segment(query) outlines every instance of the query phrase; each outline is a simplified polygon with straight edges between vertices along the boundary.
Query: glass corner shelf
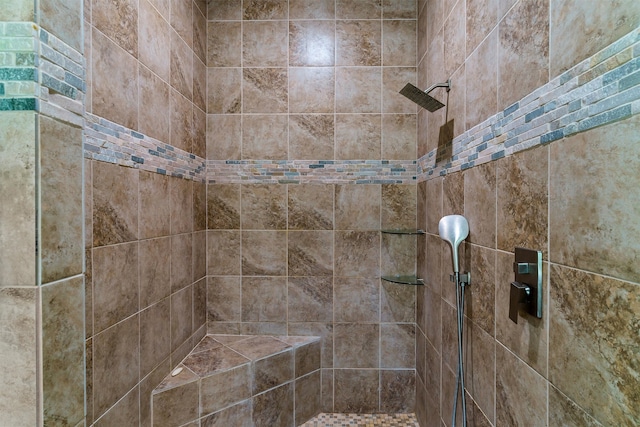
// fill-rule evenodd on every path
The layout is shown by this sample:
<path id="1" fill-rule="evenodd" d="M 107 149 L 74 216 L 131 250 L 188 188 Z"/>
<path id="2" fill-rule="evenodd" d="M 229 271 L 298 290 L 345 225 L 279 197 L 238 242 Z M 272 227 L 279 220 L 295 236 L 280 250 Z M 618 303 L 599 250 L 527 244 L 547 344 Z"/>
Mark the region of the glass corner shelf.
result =
<path id="1" fill-rule="evenodd" d="M 393 234 L 412 235 L 418 235 L 425 234 L 425 231 L 421 229 L 382 229 L 381 232 L 387 234 Z"/>
<path id="2" fill-rule="evenodd" d="M 424 280 L 414 275 L 397 275 L 395 276 L 382 276 L 381 278 L 386 281 L 394 283 L 409 285 L 424 285 Z"/>

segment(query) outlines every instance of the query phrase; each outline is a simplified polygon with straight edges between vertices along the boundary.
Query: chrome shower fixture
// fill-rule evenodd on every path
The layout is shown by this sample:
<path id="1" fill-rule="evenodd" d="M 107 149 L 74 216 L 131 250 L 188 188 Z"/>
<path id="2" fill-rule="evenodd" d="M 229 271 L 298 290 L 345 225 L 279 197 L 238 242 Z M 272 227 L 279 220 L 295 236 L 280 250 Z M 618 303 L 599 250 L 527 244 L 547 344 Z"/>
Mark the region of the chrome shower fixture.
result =
<path id="1" fill-rule="evenodd" d="M 437 87 L 445 87 L 448 93 L 450 91 L 451 83 L 450 79 L 443 83 L 438 83 L 431 86 L 423 91 L 418 88 L 411 83 L 407 83 L 399 93 L 401 94 L 428 111 L 433 112 L 443 107 L 445 105 L 428 94 Z"/>
<path id="2" fill-rule="evenodd" d="M 460 215 L 449 215 L 441 218 L 438 228 L 440 237 L 451 245 L 452 250 L 453 268 L 453 273 L 459 273 L 458 252 L 458 248 L 461 242 L 468 237 L 469 231 L 469 227 L 467 219 Z"/>

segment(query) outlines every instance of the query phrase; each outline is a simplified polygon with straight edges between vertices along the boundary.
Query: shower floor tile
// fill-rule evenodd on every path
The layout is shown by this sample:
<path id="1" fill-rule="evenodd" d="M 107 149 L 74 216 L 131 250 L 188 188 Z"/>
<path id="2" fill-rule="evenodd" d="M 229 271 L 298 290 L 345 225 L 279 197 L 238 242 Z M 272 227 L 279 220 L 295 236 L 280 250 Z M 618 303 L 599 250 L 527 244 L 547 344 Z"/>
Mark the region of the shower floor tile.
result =
<path id="1" fill-rule="evenodd" d="M 420 427 L 414 414 L 348 414 L 326 413 L 321 413 L 302 425 L 301 427 L 326 427 L 330 426 L 361 427 Z"/>

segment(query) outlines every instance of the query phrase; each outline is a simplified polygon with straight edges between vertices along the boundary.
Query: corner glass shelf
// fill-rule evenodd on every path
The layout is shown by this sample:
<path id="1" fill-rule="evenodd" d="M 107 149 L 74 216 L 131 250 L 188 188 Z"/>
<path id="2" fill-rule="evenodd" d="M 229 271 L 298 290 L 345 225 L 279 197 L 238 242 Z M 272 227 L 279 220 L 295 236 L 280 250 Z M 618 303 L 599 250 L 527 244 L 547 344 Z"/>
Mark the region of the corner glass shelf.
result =
<path id="1" fill-rule="evenodd" d="M 381 232 L 387 234 L 392 234 L 411 235 L 418 235 L 425 234 L 425 231 L 421 229 L 382 229 Z"/>
<path id="2" fill-rule="evenodd" d="M 386 281 L 394 283 L 409 285 L 424 285 L 424 280 L 419 278 L 414 275 L 399 275 L 395 276 L 382 276 L 381 278 Z"/>

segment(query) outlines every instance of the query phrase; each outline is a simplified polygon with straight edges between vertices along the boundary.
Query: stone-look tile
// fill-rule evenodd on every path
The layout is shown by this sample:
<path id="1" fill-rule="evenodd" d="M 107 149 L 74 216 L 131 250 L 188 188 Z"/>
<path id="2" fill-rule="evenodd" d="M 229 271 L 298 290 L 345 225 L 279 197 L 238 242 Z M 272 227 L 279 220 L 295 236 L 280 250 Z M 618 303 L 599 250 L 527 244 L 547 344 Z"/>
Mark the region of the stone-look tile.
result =
<path id="1" fill-rule="evenodd" d="M 209 67 L 207 70 L 207 113 L 212 114 L 227 114 L 240 113 L 242 106 L 241 94 L 242 82 L 242 68 L 219 68 Z"/>
<path id="2" fill-rule="evenodd" d="M 286 21 L 264 21 L 248 22 L 246 21 L 242 23 L 242 65 L 245 67 L 283 67 L 287 66 L 288 56 L 288 26 Z"/>
<path id="3" fill-rule="evenodd" d="M 332 300 L 333 290 L 333 284 L 332 277 L 290 277 L 288 280 L 288 321 L 315 322 L 331 322 L 333 318 L 333 304 Z"/>
<path id="4" fill-rule="evenodd" d="M 251 377 L 250 364 L 247 363 L 235 368 L 223 371 L 202 379 L 200 395 L 201 397 L 201 410 L 200 415 L 204 416 L 236 403 L 247 399 L 251 397 Z"/>
<path id="5" fill-rule="evenodd" d="M 382 0 L 336 0 L 336 17 L 343 19 L 380 19 L 382 10 Z"/>
<path id="6" fill-rule="evenodd" d="M 379 357 L 380 343 L 379 338 L 380 328 L 379 324 L 339 323 L 335 324 L 334 337 L 334 366 L 337 368 L 377 368 L 379 365 Z"/>
<path id="7" fill-rule="evenodd" d="M 145 239 L 164 236 L 168 235 L 170 231 L 170 205 L 167 201 L 169 194 L 169 178 L 160 174 L 143 171 L 141 171 L 139 177 L 139 200 L 140 204 L 139 213 L 139 231 L 140 239 Z"/>
<path id="8" fill-rule="evenodd" d="M 296 347 L 295 352 L 295 377 L 298 378 L 318 370 L 321 368 L 321 353 L 322 344 L 321 340 L 316 340 L 316 341 Z"/>
<path id="9" fill-rule="evenodd" d="M 437 179 L 428 180 L 426 184 L 426 231 L 432 234 L 439 235 L 438 226 L 439 222 L 443 215 L 442 205 L 443 205 L 443 178 L 435 178 Z"/>
<path id="10" fill-rule="evenodd" d="M 207 277 L 207 320 L 221 322 L 238 322 L 241 320 L 242 306 L 240 277 Z"/>
<path id="11" fill-rule="evenodd" d="M 293 20 L 296 19 L 335 19 L 335 0 L 289 0 L 289 19 Z"/>
<path id="12" fill-rule="evenodd" d="M 416 63 L 417 46 L 416 45 L 416 21 L 410 20 L 393 20 L 389 21 L 383 21 L 382 34 L 382 61 L 384 66 L 409 66 L 414 67 Z"/>
<path id="13" fill-rule="evenodd" d="M 243 113 L 286 113 L 288 106 L 288 80 L 286 68 L 243 68 Z"/>
<path id="14" fill-rule="evenodd" d="M 143 309 L 157 302 L 166 297 L 170 294 L 170 262 L 166 261 L 170 254 L 171 249 L 169 237 L 162 238 L 140 241 L 139 246 L 139 256 L 138 271 L 140 283 L 140 308 Z"/>
<path id="15" fill-rule="evenodd" d="M 99 417 L 129 391 L 139 381 L 139 339 L 138 316 L 132 316 L 93 337 L 93 371 L 94 385 L 93 389 L 95 418 Z"/>
<path id="16" fill-rule="evenodd" d="M 321 372 L 321 385 L 322 389 L 321 398 L 321 407 L 323 412 L 332 413 L 334 412 L 334 371 L 331 369 L 322 369 Z"/>
<path id="17" fill-rule="evenodd" d="M 215 413 L 201 420 L 201 427 L 224 427 L 234 425 L 232 426 L 245 427 L 252 427 L 252 400 L 248 400 Z"/>
<path id="18" fill-rule="evenodd" d="M 206 1 L 198 0 L 203 5 L 202 9 L 198 7 L 193 8 L 193 39 L 194 63 L 196 58 L 196 57 L 203 63 L 207 63 L 207 20 L 206 11 L 202 10 L 206 8 Z M 194 6 L 198 4 L 198 2 L 194 2 Z"/>
<path id="19" fill-rule="evenodd" d="M 455 214 L 460 215 L 464 215 L 464 208 L 465 204 L 464 193 L 464 173 L 454 173 L 452 174 L 447 174 L 443 180 L 443 188 L 442 201 L 443 205 L 442 210 L 442 215 L 450 215 Z"/>
<path id="20" fill-rule="evenodd" d="M 207 115 L 206 158 L 212 160 L 241 160 L 241 115 L 223 115 Z"/>
<path id="21" fill-rule="evenodd" d="M 417 105 L 398 92 L 408 83 L 416 84 L 416 67 L 383 67 L 382 72 L 382 112 L 387 113 L 394 113 L 415 114 L 417 110 Z M 410 158 L 416 157 L 414 155 Z"/>
<path id="22" fill-rule="evenodd" d="M 137 240 L 138 234 L 138 171 L 130 168 L 121 167 L 103 162 L 94 162 L 93 170 L 93 246 L 100 246 Z"/>
<path id="23" fill-rule="evenodd" d="M 442 340 L 442 319 L 441 315 L 442 311 L 442 303 L 439 295 L 427 288 L 424 294 L 425 316 L 426 326 L 424 330 L 426 337 L 435 348 L 441 348 Z"/>
<path id="24" fill-rule="evenodd" d="M 379 404 L 379 374 L 377 370 L 340 369 L 334 371 L 335 379 L 335 402 L 334 404 L 335 412 L 350 413 L 371 413 L 378 412 Z"/>
<path id="25" fill-rule="evenodd" d="M 417 138 L 416 134 L 417 122 L 417 116 L 414 114 L 385 114 L 382 118 L 382 150 L 381 157 L 384 159 L 394 160 L 411 159 L 416 158 L 416 148 Z"/>
<path id="26" fill-rule="evenodd" d="M 287 145 L 288 119 L 287 115 L 263 115 L 243 115 L 242 140 L 242 155 L 244 159 L 283 159 L 287 158 Z"/>
<path id="27" fill-rule="evenodd" d="M 287 317 L 287 308 L 286 304 L 287 287 L 285 278 L 277 277 L 244 277 L 242 280 L 242 321 L 265 322 L 278 322 L 286 321 Z"/>
<path id="28" fill-rule="evenodd" d="M 193 252 L 192 254 L 193 239 L 191 234 L 184 234 L 182 235 L 175 235 L 171 237 L 171 275 L 171 291 L 175 292 L 185 287 L 193 282 L 193 274 L 192 270 L 193 262 Z"/>
<path id="29" fill-rule="evenodd" d="M 47 179 L 41 179 L 39 209 L 41 213 L 41 223 L 40 227 L 41 281 L 47 283 L 82 273 L 82 259 L 83 255 L 82 236 L 83 215 L 82 210 L 82 170 L 83 166 L 81 156 L 82 130 L 43 116 L 39 119 L 39 132 L 40 174 Z"/>
<path id="30" fill-rule="evenodd" d="M 137 129 L 138 123 L 138 96 L 137 79 L 132 77 L 137 76 L 139 63 L 135 58 L 126 52 L 94 28 L 92 32 L 92 98 L 92 113 L 100 116 L 129 128 Z M 119 21 L 125 22 L 130 18 L 126 17 Z M 101 4 L 111 4 L 111 2 L 101 2 Z M 127 32 L 122 34 L 132 34 L 128 30 Z"/>
<path id="31" fill-rule="evenodd" d="M 330 231 L 290 231 L 288 234 L 288 276 L 332 276 L 333 270 L 333 233 Z"/>
<path id="32" fill-rule="evenodd" d="M 477 325 L 490 335 L 495 337 L 495 314 L 496 270 L 495 263 L 496 251 L 473 245 L 468 245 L 466 254 L 470 262 L 470 269 L 472 280 L 472 285 L 465 289 L 467 301 L 465 305 L 465 314 Z"/>
<path id="33" fill-rule="evenodd" d="M 190 100 L 173 88 L 170 92 L 170 114 L 171 136 L 171 145 L 188 152 L 192 152 L 193 136 L 193 105 Z"/>
<path id="34" fill-rule="evenodd" d="M 207 259 L 206 242 L 206 232 L 202 231 L 201 232 L 193 233 L 192 254 L 192 281 L 195 282 L 206 276 L 206 263 Z"/>
<path id="35" fill-rule="evenodd" d="M 640 338 L 632 320 L 640 302 L 640 286 L 552 264 L 550 275 L 549 378 L 552 383 L 587 412 L 606 425 L 632 425 L 640 416 L 640 408 L 635 404 L 640 386 L 640 374 L 636 365 L 628 363 L 634 358 L 634 349 L 640 345 Z M 602 405 L 601 398 L 603 394 L 609 396 L 607 405 Z M 576 284 L 580 284 L 580 291 L 576 293 Z"/>
<path id="36" fill-rule="evenodd" d="M 144 377 L 150 373 L 163 361 L 169 357 L 170 353 L 170 302 L 169 298 L 165 298 L 158 303 L 140 312 L 140 378 Z"/>
<path id="37" fill-rule="evenodd" d="M 92 9 L 92 25 L 102 33 L 114 41 L 123 49 L 128 53 L 136 57 L 138 56 L 138 2 L 131 0 L 123 0 L 121 1 L 113 1 L 97 2 Z"/>
<path id="38" fill-rule="evenodd" d="M 470 55 L 480 43 L 495 27 L 498 22 L 498 0 L 472 0 L 467 2 L 466 25 L 466 55 Z"/>
<path id="39" fill-rule="evenodd" d="M 431 411 L 435 408 L 436 418 L 440 416 L 440 406 L 439 397 L 441 393 L 441 373 L 443 369 L 442 357 L 438 350 L 428 342 L 426 342 L 425 351 L 425 359 L 424 359 L 426 367 L 425 371 L 425 386 L 429 393 L 430 398 L 427 402 L 427 405 Z M 433 414 L 428 415 L 433 416 Z"/>
<path id="40" fill-rule="evenodd" d="M 395 414 L 396 413 L 409 413 L 413 412 L 416 404 L 415 398 L 416 392 L 415 375 L 415 371 L 411 370 L 383 370 L 380 374 L 380 411 L 383 413 Z"/>
<path id="41" fill-rule="evenodd" d="M 93 282 L 94 326 L 96 332 L 101 331 L 115 324 L 137 312 L 139 295 L 138 284 L 138 246 L 137 242 L 93 249 Z"/>
<path id="42" fill-rule="evenodd" d="M 466 36 L 465 28 L 467 12 L 466 11 L 466 2 L 456 2 L 449 15 L 445 15 L 446 19 L 444 25 L 444 39 L 445 47 L 444 58 L 445 74 L 450 75 L 462 65 L 466 57 Z"/>
<path id="43" fill-rule="evenodd" d="M 170 22 L 177 35 L 185 41 L 189 49 L 193 50 L 193 2 L 188 2 L 175 0 L 171 0 L 171 17 Z"/>
<path id="44" fill-rule="evenodd" d="M 549 425 L 575 426 L 592 427 L 603 427 L 600 423 L 593 418 L 561 392 L 552 385 L 549 385 L 549 402 L 548 413 Z"/>
<path id="45" fill-rule="evenodd" d="M 417 0 L 383 0 L 383 19 L 417 19 Z"/>
<path id="46" fill-rule="evenodd" d="M 285 276 L 287 265 L 287 253 L 286 238 L 287 236 L 285 231 L 242 231 L 242 274 L 246 276 Z"/>
<path id="47" fill-rule="evenodd" d="M 169 182 L 171 210 L 171 234 L 185 233 L 193 231 L 193 205 L 192 182 L 188 180 L 179 178 L 171 178 Z"/>
<path id="48" fill-rule="evenodd" d="M 84 285 L 82 276 L 77 276 L 68 280 L 61 281 L 42 287 L 42 355 L 44 422 L 48 424 L 61 422 L 70 425 L 76 425 L 84 416 L 84 351 L 85 343 L 84 336 L 83 291 Z"/>
<path id="49" fill-rule="evenodd" d="M 546 380 L 505 348 L 497 344 L 496 355 L 496 424 L 503 425 L 518 425 L 547 426 L 547 419 L 543 416 L 547 411 L 547 387 Z"/>
<path id="50" fill-rule="evenodd" d="M 288 4 L 287 0 L 270 0 L 266 1 L 262 0 L 248 0 L 243 2 L 243 20 L 280 20 L 288 18 Z"/>
<path id="51" fill-rule="evenodd" d="M 183 361 L 184 365 L 201 377 L 206 377 L 219 372 L 223 372 L 238 366 L 247 364 L 249 360 L 243 356 L 225 347 L 218 347 L 190 355 Z"/>
<path id="52" fill-rule="evenodd" d="M 206 121 L 207 93 L 207 83 L 206 79 L 207 73 L 207 69 L 206 65 L 194 56 L 193 61 L 193 85 L 194 121 L 193 128 L 194 138 L 193 154 L 206 159 Z"/>
<path id="53" fill-rule="evenodd" d="M 235 0 L 210 0 L 207 4 L 207 16 L 209 20 L 238 20 L 242 19 L 242 3 Z"/>
<path id="54" fill-rule="evenodd" d="M 468 219 L 470 231 L 468 239 L 469 242 L 491 248 L 495 248 L 496 242 L 496 227 L 495 223 L 496 211 L 496 167 L 495 163 L 488 163 L 467 170 L 464 174 L 464 216 Z"/>
<path id="55" fill-rule="evenodd" d="M 303 115 L 289 115 L 289 154 L 288 158 L 291 160 L 301 160 L 306 159 L 310 160 L 321 159 L 329 160 L 334 158 L 334 134 L 335 130 L 334 115 L 330 114 L 307 114 Z"/>
<path id="56" fill-rule="evenodd" d="M 494 30 L 479 46 L 468 58 L 466 62 L 466 81 L 475 83 L 466 85 L 466 128 L 469 129 L 489 117 L 495 114 L 498 110 L 497 98 L 498 88 L 498 81 L 497 77 L 498 73 L 498 31 Z"/>
<path id="57" fill-rule="evenodd" d="M 140 427 L 151 427 L 151 407 L 152 393 L 156 387 L 162 382 L 165 376 L 170 370 L 169 359 L 165 359 L 152 373 L 140 381 Z"/>
<path id="58" fill-rule="evenodd" d="M 334 280 L 334 321 L 339 322 L 379 322 L 380 295 L 380 280 L 377 278 L 354 278 L 336 277 Z"/>
<path id="59" fill-rule="evenodd" d="M 333 323 L 307 322 L 290 322 L 289 325 L 288 333 L 304 336 L 316 336 L 321 338 L 321 363 L 322 367 L 333 367 Z"/>
<path id="60" fill-rule="evenodd" d="M 381 185 L 381 229 L 414 229 L 416 226 L 416 208 L 417 186 L 395 185 Z"/>
<path id="61" fill-rule="evenodd" d="M 241 266 L 240 257 L 241 238 L 239 231 L 207 231 L 207 275 L 239 275 Z"/>
<path id="62" fill-rule="evenodd" d="M 410 369 L 414 369 L 416 363 L 415 356 L 416 352 L 415 350 L 416 334 L 415 325 L 411 324 L 380 324 L 380 366 L 383 368 L 392 368 L 396 369 L 401 368 Z"/>
<path id="63" fill-rule="evenodd" d="M 244 322 L 240 324 L 240 333 L 250 335 L 282 335 L 287 333 L 287 322 Z"/>
<path id="64" fill-rule="evenodd" d="M 175 352 L 180 346 L 187 342 L 192 332 L 192 315 L 193 293 L 191 287 L 187 287 L 172 295 L 170 299 L 171 331 L 171 351 Z M 187 352 L 191 350 L 189 348 Z"/>
<path id="65" fill-rule="evenodd" d="M 379 249 L 380 245 L 380 233 L 375 231 L 335 231 L 334 260 L 334 275 L 342 277 L 364 277 L 371 278 L 380 276 L 380 253 Z"/>
<path id="66" fill-rule="evenodd" d="M 597 52 L 629 32 L 632 28 L 636 28 L 640 22 L 640 6 L 635 2 L 628 2 L 616 3 L 616 7 L 606 7 L 610 5 L 599 3 L 577 6 L 581 3 L 574 0 L 560 1 L 551 2 L 550 13 L 550 51 L 551 79 L 579 62 Z M 566 31 L 569 29 L 576 29 L 573 31 Z"/>
<path id="67" fill-rule="evenodd" d="M 380 215 L 381 191 L 379 185 L 337 185 L 335 191 L 335 213 L 336 229 L 343 230 L 378 230 L 380 226 Z"/>
<path id="68" fill-rule="evenodd" d="M 0 288 L 0 320 L 3 326 L 0 332 L 0 355 L 6 367 L 0 371 L 0 377 L 4 385 L 0 394 L 0 406 L 3 422 L 22 427 L 37 425 L 37 396 L 38 382 L 36 376 L 37 357 L 36 344 L 36 307 L 38 298 L 36 288 L 7 288 Z"/>
<path id="69" fill-rule="evenodd" d="M 294 361 L 292 348 L 288 350 L 254 362 L 254 374 L 252 386 L 252 393 L 255 395 L 281 385 L 294 379 Z"/>
<path id="70" fill-rule="evenodd" d="M 267 392 L 253 397 L 253 424 L 257 427 L 282 426 L 294 426 L 294 388 L 292 382 Z"/>
<path id="71" fill-rule="evenodd" d="M 170 25 L 162 16 L 157 9 L 152 6 L 148 0 L 139 0 L 139 24 L 138 28 L 139 50 L 138 60 L 146 66 L 163 80 L 167 83 L 171 78 L 170 70 L 170 56 L 171 52 L 169 48 L 171 41 L 171 36 Z M 154 109 L 160 106 L 154 103 L 145 105 L 155 105 Z M 141 130 L 146 121 L 141 120 Z"/>
<path id="72" fill-rule="evenodd" d="M 84 167 L 83 171 L 84 175 L 83 179 L 84 203 L 84 241 L 85 249 L 90 249 L 93 245 L 93 160 L 89 159 L 84 159 Z M 9 162 L 2 162 L 5 165 Z M 1 221 L 5 223 L 7 221 Z M 25 216 L 20 218 L 25 218 Z"/>
<path id="73" fill-rule="evenodd" d="M 184 385 L 153 394 L 153 426 L 166 427 L 181 425 L 198 418 L 199 387 L 197 380 Z"/>
<path id="74" fill-rule="evenodd" d="M 415 322 L 416 290 L 414 286 L 401 285 L 384 281 L 382 281 L 381 296 L 381 321 L 386 322 Z"/>
<path id="75" fill-rule="evenodd" d="M 443 370 L 445 365 L 450 369 L 457 369 L 458 354 L 457 345 L 457 309 L 453 306 L 443 301 L 441 304 L 441 323 L 442 327 L 441 338 L 442 347 L 441 348 Z M 467 321 L 467 327 L 469 322 Z M 465 329 L 469 330 L 470 328 Z"/>
<path id="76" fill-rule="evenodd" d="M 636 261 L 640 255 L 640 245 L 636 237 L 638 233 L 637 208 L 640 204 L 640 195 L 637 190 L 637 171 L 629 170 L 628 165 L 633 164 L 640 158 L 637 130 L 640 125 L 640 117 L 635 116 L 625 121 L 568 137 L 562 144 L 551 146 L 549 218 L 550 240 L 550 261 L 635 282 L 640 282 L 640 267 Z M 611 171 L 625 171 L 628 173 L 611 173 Z"/>
<path id="77" fill-rule="evenodd" d="M 440 393 L 440 412 L 443 420 L 452 420 L 454 398 L 456 391 L 456 374 L 451 370 L 443 365 L 442 370 L 442 385 Z M 456 415 L 457 423 L 462 419 L 462 410 L 460 400 L 460 395 L 458 390 L 458 401 Z M 467 392 L 466 399 L 469 410 L 475 404 Z"/>
<path id="78" fill-rule="evenodd" d="M 498 59 L 500 81 L 498 86 L 499 90 L 498 108 L 502 110 L 548 82 L 549 76 L 549 0 L 526 0 L 517 4 L 505 17 L 499 25 L 499 36 Z M 525 26 L 531 29 L 524 31 Z"/>
<path id="79" fill-rule="evenodd" d="M 293 113 L 333 113 L 335 100 L 335 73 L 334 68 L 326 67 L 298 67 L 289 69 L 289 111 Z"/>
<path id="80" fill-rule="evenodd" d="M 340 67 L 336 69 L 336 112 L 341 113 L 379 113 L 381 110 L 381 96 L 380 91 L 382 75 L 381 68 L 377 67 L 368 67 L 348 68 Z"/>
<path id="81" fill-rule="evenodd" d="M 289 21 L 289 66 L 331 66 L 335 65 L 335 30 L 336 26 L 335 21 Z"/>
<path id="82" fill-rule="evenodd" d="M 11 4 L 12 7 L 3 7 L 0 13 L 0 21 L 29 21 L 33 20 L 34 15 L 35 11 L 35 6 L 32 2 L 28 1 L 12 1 Z"/>
<path id="83" fill-rule="evenodd" d="M 295 421 L 295 425 L 300 425 L 309 420 L 321 411 L 321 373 L 318 371 L 310 375 L 296 379 L 295 386 L 295 406 L 294 411 Z"/>
<path id="84" fill-rule="evenodd" d="M 136 387 L 129 392 L 112 407 L 98 420 L 93 425 L 96 427 L 105 427 L 123 425 L 140 425 L 140 406 L 141 400 L 139 397 L 139 387 Z"/>
<path id="85" fill-rule="evenodd" d="M 253 336 L 249 337 L 246 337 L 240 340 L 235 341 L 225 344 L 230 348 L 239 353 L 252 360 L 256 360 L 282 351 L 291 347 L 291 345 L 279 340 L 272 336 Z"/>
<path id="86" fill-rule="evenodd" d="M 452 137 L 457 137 L 465 132 L 466 100 L 466 67 L 463 63 L 451 76 L 452 85 L 449 92 L 446 93 L 446 98 L 441 97 L 446 100 L 446 113 L 449 120 L 446 124 L 447 130 Z"/>
<path id="87" fill-rule="evenodd" d="M 382 65 L 382 30 L 381 21 L 347 20 L 349 21 L 336 21 L 336 65 L 341 66 L 378 66 Z M 399 65 L 407 65 L 405 64 L 396 64 Z"/>
<path id="88" fill-rule="evenodd" d="M 94 413 L 93 373 L 93 339 L 91 337 L 85 341 L 85 397 L 86 415 L 85 419 L 87 424 L 93 424 L 94 418 Z"/>
<path id="89" fill-rule="evenodd" d="M 207 187 L 207 229 L 211 230 L 216 229 L 224 229 L 228 230 L 235 229 L 240 229 L 240 185 L 234 184 L 209 184 Z"/>
<path id="90" fill-rule="evenodd" d="M 196 182 L 192 182 L 193 198 L 193 231 L 205 231 L 207 228 L 207 187 L 206 183 Z"/>
<path id="91" fill-rule="evenodd" d="M 242 22 L 222 22 L 218 21 L 214 22 L 210 21 L 207 24 L 207 66 L 212 67 L 237 67 L 241 66 L 242 46 Z"/>
<path id="92" fill-rule="evenodd" d="M 203 277 L 193 284 L 193 315 L 192 317 L 194 334 L 198 336 L 203 336 L 206 332 L 207 300 L 206 302 L 207 290 L 207 282 L 206 277 Z M 198 338 L 195 335 L 194 340 Z"/>
<path id="93" fill-rule="evenodd" d="M 474 349 L 465 353 L 465 387 L 473 399 L 492 424 L 495 424 L 496 389 L 496 343 L 494 339 L 479 328 L 474 325 L 470 322 L 466 322 L 465 325 L 468 348 Z"/>
<path id="94" fill-rule="evenodd" d="M 336 116 L 335 133 L 335 158 L 342 160 L 369 159 L 377 160 L 381 158 L 381 147 L 382 139 L 381 116 L 377 114 L 346 114 Z"/>
<path id="95" fill-rule="evenodd" d="M 543 376 L 547 375 L 548 324 L 549 318 L 548 313 L 549 305 L 546 299 L 548 284 L 546 272 L 549 267 L 545 262 L 543 266 L 543 318 L 539 319 L 520 310 L 518 325 L 509 319 L 510 284 L 514 279 L 513 265 L 514 257 L 512 253 L 497 252 L 496 279 L 495 291 L 496 295 L 495 309 L 496 321 L 496 339 L 517 356 Z"/>
<path id="96" fill-rule="evenodd" d="M 281 230 L 286 229 L 286 223 L 287 187 L 282 185 L 264 184 L 241 185 L 241 226 L 243 230 Z"/>
<path id="97" fill-rule="evenodd" d="M 288 226 L 289 230 L 333 230 L 334 185 L 300 184 L 288 186 Z"/>
<path id="98" fill-rule="evenodd" d="M 382 233 L 381 238 L 381 270 L 384 276 L 407 275 L 411 275 L 415 274 L 416 268 L 416 237 L 412 236 Z"/>
<path id="99" fill-rule="evenodd" d="M 139 106 L 138 110 L 140 116 L 139 131 L 144 134 L 165 142 L 170 142 L 171 133 L 170 130 L 170 86 L 159 77 L 144 66 L 139 66 Z M 148 107 L 153 104 L 153 108 Z"/>

